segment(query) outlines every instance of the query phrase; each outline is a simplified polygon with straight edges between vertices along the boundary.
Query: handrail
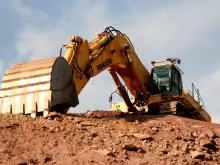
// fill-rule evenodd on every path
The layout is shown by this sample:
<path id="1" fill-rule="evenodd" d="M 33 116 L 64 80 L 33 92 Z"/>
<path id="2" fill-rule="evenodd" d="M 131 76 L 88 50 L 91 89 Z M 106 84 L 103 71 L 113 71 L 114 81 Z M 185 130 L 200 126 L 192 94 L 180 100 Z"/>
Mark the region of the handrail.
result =
<path id="1" fill-rule="evenodd" d="M 204 106 L 204 102 L 200 94 L 199 89 L 197 89 L 198 95 L 198 97 L 201 99 L 198 99 L 202 102 L 201 106 Z"/>
<path id="2" fill-rule="evenodd" d="M 201 106 L 204 107 L 204 103 L 199 91 L 200 90 L 196 88 L 193 82 L 192 84 L 192 95 L 194 99 L 195 95 L 194 97 L 194 90 L 196 92 L 198 101 Z M 202 104 L 200 104 L 201 101 Z"/>

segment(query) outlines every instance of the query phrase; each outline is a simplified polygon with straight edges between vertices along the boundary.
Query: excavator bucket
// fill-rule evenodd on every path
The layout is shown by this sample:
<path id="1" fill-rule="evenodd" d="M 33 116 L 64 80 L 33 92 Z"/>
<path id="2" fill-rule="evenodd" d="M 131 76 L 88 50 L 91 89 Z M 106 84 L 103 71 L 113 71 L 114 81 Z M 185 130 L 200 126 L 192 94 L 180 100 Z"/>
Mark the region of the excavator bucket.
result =
<path id="1" fill-rule="evenodd" d="M 15 65 L 9 68 L 6 72 L 3 78 L 1 86 L 0 95 L 0 113 L 19 114 L 31 114 L 31 117 L 35 118 L 39 113 L 43 113 L 43 116 L 47 116 L 50 111 L 56 111 L 62 113 L 66 113 L 69 107 L 74 107 L 79 104 L 78 96 L 76 90 L 71 69 L 69 65 L 64 57 L 54 57 L 41 60 L 33 61 Z"/>

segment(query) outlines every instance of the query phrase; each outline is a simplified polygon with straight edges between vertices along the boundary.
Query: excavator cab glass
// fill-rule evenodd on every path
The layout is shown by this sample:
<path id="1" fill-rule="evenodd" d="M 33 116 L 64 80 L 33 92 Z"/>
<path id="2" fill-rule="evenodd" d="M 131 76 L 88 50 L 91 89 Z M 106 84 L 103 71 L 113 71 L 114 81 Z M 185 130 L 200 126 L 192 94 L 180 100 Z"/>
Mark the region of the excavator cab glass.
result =
<path id="1" fill-rule="evenodd" d="M 162 66 L 154 67 L 152 70 L 152 74 L 150 74 L 154 77 L 152 77 L 154 82 L 156 85 L 159 92 L 159 93 L 167 91 L 169 91 L 169 88 L 170 84 L 169 86 L 170 74 L 170 67 L 169 65 L 166 65 Z"/>
<path id="2" fill-rule="evenodd" d="M 181 75 L 178 69 L 172 65 L 170 67 L 171 78 L 170 83 L 170 92 L 174 95 L 182 95 L 182 82 Z"/>
<path id="3" fill-rule="evenodd" d="M 163 65 L 155 67 L 154 67 L 151 74 L 154 82 L 156 85 L 159 93 L 163 93 L 164 92 L 169 91 L 174 95 L 182 95 L 182 81 L 180 72 L 172 65 Z"/>

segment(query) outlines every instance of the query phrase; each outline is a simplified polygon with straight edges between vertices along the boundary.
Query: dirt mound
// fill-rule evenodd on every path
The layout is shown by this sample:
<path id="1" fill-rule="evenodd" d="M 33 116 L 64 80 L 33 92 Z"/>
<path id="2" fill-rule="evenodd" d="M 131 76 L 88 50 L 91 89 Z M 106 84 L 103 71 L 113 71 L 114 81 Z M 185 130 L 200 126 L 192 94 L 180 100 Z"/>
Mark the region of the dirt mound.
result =
<path id="1" fill-rule="evenodd" d="M 9 165 L 55 164 L 72 165 L 70 164 L 84 165 L 97 164 L 101 165 L 114 164 L 134 165 L 161 164 L 180 164 L 185 165 L 190 164 L 207 164 L 214 165 L 220 163 L 220 125 L 171 116 L 142 116 L 138 115 L 134 116 L 112 117 L 98 119 L 85 117 L 82 115 L 69 115 L 57 117 L 53 120 L 45 119 L 41 117 L 33 119 L 28 116 L 12 115 L 4 115 L 0 114 L 0 164 Z"/>

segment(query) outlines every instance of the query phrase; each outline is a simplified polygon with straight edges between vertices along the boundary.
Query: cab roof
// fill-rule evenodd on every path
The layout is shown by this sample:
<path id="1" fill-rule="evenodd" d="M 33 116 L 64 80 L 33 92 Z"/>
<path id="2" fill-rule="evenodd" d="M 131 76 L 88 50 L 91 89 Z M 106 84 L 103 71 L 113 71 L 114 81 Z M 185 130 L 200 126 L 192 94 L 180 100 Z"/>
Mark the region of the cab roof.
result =
<path id="1" fill-rule="evenodd" d="M 166 60 L 156 61 L 152 61 L 151 63 L 153 68 L 159 67 L 162 66 L 170 65 L 171 67 L 171 65 L 175 67 L 180 73 L 181 74 L 183 74 L 183 71 L 176 65 L 177 64 L 175 63 L 180 64 L 181 60 L 180 62 L 180 59 L 176 58 L 169 58 Z"/>

